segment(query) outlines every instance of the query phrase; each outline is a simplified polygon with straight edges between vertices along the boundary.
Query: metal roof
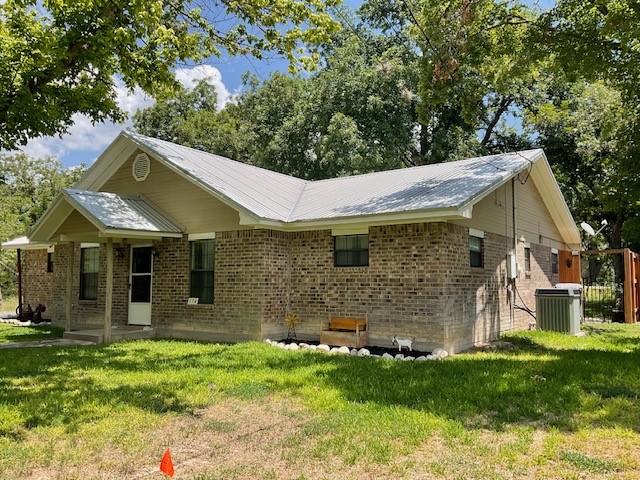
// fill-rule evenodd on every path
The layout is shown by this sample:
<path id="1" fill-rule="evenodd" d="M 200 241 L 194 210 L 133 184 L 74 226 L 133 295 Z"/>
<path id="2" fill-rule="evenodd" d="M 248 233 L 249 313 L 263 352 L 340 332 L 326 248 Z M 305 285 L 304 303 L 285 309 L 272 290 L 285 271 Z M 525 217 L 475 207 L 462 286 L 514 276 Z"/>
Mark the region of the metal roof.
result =
<path id="1" fill-rule="evenodd" d="M 113 193 L 96 192 L 83 190 L 69 189 L 64 189 L 62 193 L 74 207 L 102 230 L 113 229 L 146 232 L 182 233 L 183 229 L 169 219 L 143 198 L 118 195 Z"/>
<path id="2" fill-rule="evenodd" d="M 415 167 L 319 181 L 309 182 L 291 214 L 288 221 L 325 219 L 364 215 L 418 211 L 466 206 L 487 191 L 493 189 L 528 166 L 542 154 L 542 150 L 530 150 L 528 151 L 473 158 L 459 161 Z"/>
<path id="3" fill-rule="evenodd" d="M 5 249 L 44 249 L 49 247 L 49 244 L 43 243 L 34 242 L 30 240 L 27 236 L 22 236 L 1 243 L 0 246 Z"/>
<path id="4" fill-rule="evenodd" d="M 286 221 L 307 181 L 233 160 L 221 156 L 182 146 L 169 142 L 126 131 L 122 133 L 139 145 L 147 148 L 198 183 L 239 207 L 259 217 L 282 221 Z"/>
<path id="5" fill-rule="evenodd" d="M 126 131 L 122 133 L 140 146 L 145 147 L 204 187 L 236 206 L 260 218 L 285 222 L 341 218 L 375 214 L 407 212 L 465 206 L 521 171 L 544 154 L 540 149 L 473 158 L 454 162 L 430 165 L 317 181 L 307 181 L 169 142 Z"/>

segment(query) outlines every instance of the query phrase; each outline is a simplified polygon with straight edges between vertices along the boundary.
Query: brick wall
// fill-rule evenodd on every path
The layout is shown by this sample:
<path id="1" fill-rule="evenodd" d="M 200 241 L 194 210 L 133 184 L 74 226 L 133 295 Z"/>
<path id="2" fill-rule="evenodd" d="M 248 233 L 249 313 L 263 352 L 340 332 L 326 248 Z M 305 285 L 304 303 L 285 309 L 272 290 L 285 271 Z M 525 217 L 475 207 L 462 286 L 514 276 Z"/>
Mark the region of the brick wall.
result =
<path id="1" fill-rule="evenodd" d="M 261 231 L 246 230 L 216 233 L 214 288 L 215 300 L 213 305 L 188 305 L 190 274 L 189 266 L 190 252 L 189 242 L 185 239 L 167 239 L 153 244 L 159 256 L 154 261 L 152 324 L 161 335 L 227 341 L 232 341 L 261 338 L 261 333 L 263 262 L 262 257 L 264 250 Z"/>
<path id="2" fill-rule="evenodd" d="M 152 312 L 152 324 L 163 336 L 229 341 L 283 336 L 287 332 L 282 320 L 287 313 L 296 313 L 303 319 L 298 331 L 301 338 L 318 339 L 321 325 L 329 315 L 369 318 L 369 335 L 373 344 L 389 345 L 392 335 L 415 338 L 417 347 L 427 349 L 443 346 L 452 351 L 458 351 L 511 330 L 525 328 L 531 319 L 526 313 L 512 309 L 514 294 L 506 279 L 506 258 L 512 239 L 487 232 L 484 242 L 484 269 L 469 267 L 468 228 L 444 222 L 373 227 L 369 228 L 369 267 L 334 267 L 333 238 L 330 230 L 289 233 L 261 229 L 216 233 L 215 281 L 215 304 L 188 306 L 190 245 L 187 239 L 165 239 L 152 243 L 155 249 Z M 46 269 L 46 251 L 30 251 L 25 256 L 25 298 L 50 296 L 47 304 L 55 323 L 64 325 L 65 313 L 66 269 L 69 246 L 57 245 L 55 267 L 46 284 L 39 272 Z M 515 296 L 515 304 L 535 308 L 534 290 L 557 283 L 557 274 L 551 275 L 551 252 L 549 247 L 531 244 L 531 270 L 516 281 L 520 297 Z M 105 280 L 105 246 L 101 246 L 98 301 L 78 301 L 79 288 L 80 246 L 76 245 L 72 302 L 74 328 L 103 324 Z M 119 247 L 125 258 L 114 258 L 113 323 L 126 325 L 128 316 L 129 246 Z M 524 265 L 524 245 L 521 241 L 518 248 L 519 264 Z"/>
<path id="3" fill-rule="evenodd" d="M 50 311 L 53 301 L 53 293 L 55 265 L 54 272 L 47 272 L 47 249 L 40 249 L 38 250 L 25 250 L 21 252 L 22 266 L 22 273 L 23 303 L 31 305 L 34 311 L 38 304 L 43 304 L 47 307 L 47 311 L 43 314 L 43 318 L 50 318 L 51 313 Z"/>

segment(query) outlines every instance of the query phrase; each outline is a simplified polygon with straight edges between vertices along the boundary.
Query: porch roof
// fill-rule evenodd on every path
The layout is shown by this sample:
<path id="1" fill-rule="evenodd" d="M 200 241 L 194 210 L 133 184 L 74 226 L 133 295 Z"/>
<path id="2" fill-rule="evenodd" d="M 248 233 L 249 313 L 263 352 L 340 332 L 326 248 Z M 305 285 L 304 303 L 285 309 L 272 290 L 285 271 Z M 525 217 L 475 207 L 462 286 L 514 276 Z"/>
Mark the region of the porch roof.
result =
<path id="1" fill-rule="evenodd" d="M 184 230 L 174 223 L 142 197 L 134 197 L 124 196 L 112 193 L 87 191 L 88 190 L 65 189 L 62 194 L 79 212 L 105 233 L 110 229 L 121 230 L 127 230 L 139 232 L 168 233 L 181 234 Z"/>
<path id="2" fill-rule="evenodd" d="M 38 221 L 29 235 L 29 240 L 37 242 L 78 241 L 100 241 L 100 238 L 146 238 L 181 237 L 185 229 L 144 198 L 120 195 L 112 193 L 73 189 L 64 189 L 53 204 Z M 88 221 L 86 228 L 80 231 L 67 232 L 60 229 L 74 210 Z"/>
<path id="3" fill-rule="evenodd" d="M 22 236 L 3 242 L 0 244 L 3 249 L 20 249 L 24 250 L 39 249 L 45 249 L 51 246 L 47 243 L 40 243 L 31 241 L 27 236 Z"/>

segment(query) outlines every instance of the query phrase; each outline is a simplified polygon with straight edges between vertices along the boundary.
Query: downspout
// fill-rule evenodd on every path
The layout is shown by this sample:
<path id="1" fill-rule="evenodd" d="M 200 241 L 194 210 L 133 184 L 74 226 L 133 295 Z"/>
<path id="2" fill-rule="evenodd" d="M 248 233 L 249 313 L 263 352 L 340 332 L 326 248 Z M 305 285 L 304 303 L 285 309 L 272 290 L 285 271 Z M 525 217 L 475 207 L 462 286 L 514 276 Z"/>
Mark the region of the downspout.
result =
<path id="1" fill-rule="evenodd" d="M 18 319 L 21 320 L 23 312 L 22 309 L 22 270 L 21 253 L 21 249 L 17 248 L 17 261 L 18 283 L 18 309 L 17 313 L 18 315 Z"/>
<path id="2" fill-rule="evenodd" d="M 516 280 L 518 268 L 517 253 L 518 246 L 517 227 L 517 219 L 516 190 L 515 177 L 511 178 L 512 194 L 512 213 L 513 235 L 513 255 L 515 259 L 515 267 L 514 278 L 511 279 L 512 299 L 510 310 L 510 319 L 511 321 L 510 330 L 513 330 L 513 326 L 515 322 L 515 313 L 516 291 Z"/>
<path id="3" fill-rule="evenodd" d="M 517 263 L 517 249 L 518 245 L 517 230 L 517 221 L 516 208 L 517 210 L 516 204 L 515 177 L 511 179 L 512 187 L 512 211 L 513 233 L 513 252 L 516 257 L 516 265 Z"/>

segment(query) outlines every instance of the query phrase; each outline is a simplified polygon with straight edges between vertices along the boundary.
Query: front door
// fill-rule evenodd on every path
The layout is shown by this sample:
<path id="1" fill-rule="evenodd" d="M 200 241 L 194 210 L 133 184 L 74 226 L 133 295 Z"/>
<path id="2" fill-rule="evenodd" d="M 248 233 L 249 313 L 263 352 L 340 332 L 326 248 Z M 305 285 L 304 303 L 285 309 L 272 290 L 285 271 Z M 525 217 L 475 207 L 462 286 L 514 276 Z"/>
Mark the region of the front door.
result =
<path id="1" fill-rule="evenodd" d="M 131 325 L 151 325 L 152 277 L 153 257 L 152 246 L 131 246 L 130 294 L 129 299 L 128 322 Z"/>

